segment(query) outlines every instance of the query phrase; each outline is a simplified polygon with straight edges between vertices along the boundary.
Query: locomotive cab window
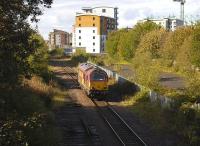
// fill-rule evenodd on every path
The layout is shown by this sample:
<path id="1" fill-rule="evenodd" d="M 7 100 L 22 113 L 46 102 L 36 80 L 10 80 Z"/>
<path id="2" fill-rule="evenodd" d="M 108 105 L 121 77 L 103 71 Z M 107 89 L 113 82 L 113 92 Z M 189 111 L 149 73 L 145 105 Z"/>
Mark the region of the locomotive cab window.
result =
<path id="1" fill-rule="evenodd" d="M 92 76 L 92 80 L 99 81 L 105 80 L 105 75 L 100 73 L 95 72 Z"/>

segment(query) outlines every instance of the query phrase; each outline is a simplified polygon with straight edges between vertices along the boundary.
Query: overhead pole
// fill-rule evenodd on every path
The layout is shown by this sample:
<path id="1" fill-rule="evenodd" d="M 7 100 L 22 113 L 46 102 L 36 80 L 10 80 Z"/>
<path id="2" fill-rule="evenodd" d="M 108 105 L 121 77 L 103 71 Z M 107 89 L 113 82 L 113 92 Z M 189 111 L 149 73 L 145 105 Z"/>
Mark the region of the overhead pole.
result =
<path id="1" fill-rule="evenodd" d="M 181 5 L 180 12 L 180 19 L 183 20 L 184 23 L 184 6 L 186 2 L 186 0 L 172 0 L 175 2 L 180 2 L 180 7 Z"/>

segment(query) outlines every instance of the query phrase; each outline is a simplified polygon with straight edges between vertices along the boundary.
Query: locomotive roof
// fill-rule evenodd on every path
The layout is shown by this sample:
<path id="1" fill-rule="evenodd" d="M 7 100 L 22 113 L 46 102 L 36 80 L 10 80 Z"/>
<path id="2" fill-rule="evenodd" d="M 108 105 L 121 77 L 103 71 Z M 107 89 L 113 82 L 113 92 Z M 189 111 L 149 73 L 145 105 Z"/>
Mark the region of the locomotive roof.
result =
<path id="1" fill-rule="evenodd" d="M 92 64 L 88 63 L 83 63 L 81 64 L 80 64 L 79 68 L 83 71 L 90 71 L 88 70 L 92 71 L 97 70 L 103 72 L 105 72 L 103 70 Z"/>
<path id="2" fill-rule="evenodd" d="M 82 71 L 86 71 L 86 70 L 94 68 L 95 67 L 91 64 L 87 63 L 82 63 L 82 65 L 81 63 L 79 67 Z"/>
<path id="3" fill-rule="evenodd" d="M 79 65 L 79 69 L 83 71 L 84 72 L 89 75 L 90 74 L 95 71 L 99 71 L 97 72 L 102 73 L 106 75 L 108 74 L 103 70 L 99 68 L 98 67 L 93 65 L 89 63 L 83 63 Z"/>

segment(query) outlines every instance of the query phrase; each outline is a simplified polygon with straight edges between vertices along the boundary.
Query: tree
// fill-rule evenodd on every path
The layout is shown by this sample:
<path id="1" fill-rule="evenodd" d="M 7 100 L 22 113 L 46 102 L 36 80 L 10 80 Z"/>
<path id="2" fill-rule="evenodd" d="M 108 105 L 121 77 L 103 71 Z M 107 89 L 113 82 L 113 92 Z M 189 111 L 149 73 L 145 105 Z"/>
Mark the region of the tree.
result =
<path id="1" fill-rule="evenodd" d="M 29 77 L 31 74 L 31 70 L 28 61 L 29 56 L 34 53 L 35 49 L 34 42 L 32 43 L 29 42 L 29 39 L 33 32 L 28 23 L 28 18 L 31 18 L 31 21 L 38 22 L 37 16 L 42 15 L 42 6 L 49 8 L 53 0 L 14 0 L 16 1 L 10 0 L 2 0 L 0 3 L 0 60 L 0 87 L 4 87 L 13 86 L 20 82 L 20 77 L 23 76 Z"/>
<path id="2" fill-rule="evenodd" d="M 145 34 L 154 30 L 159 30 L 161 27 L 155 23 L 151 21 L 147 21 L 143 23 L 139 23 L 137 24 L 136 25 L 132 31 L 132 47 L 136 49 L 137 48 L 139 44 L 141 39 Z"/>
<path id="3" fill-rule="evenodd" d="M 110 57 L 112 57 L 116 56 L 117 52 L 117 48 L 120 36 L 120 35 L 123 30 L 117 30 L 119 31 L 115 31 L 108 34 L 108 38 L 106 42 L 106 46 L 105 49 L 107 53 L 108 53 Z"/>
<path id="4" fill-rule="evenodd" d="M 192 64 L 190 59 L 191 57 L 190 51 L 192 47 L 192 36 L 191 36 L 186 39 L 185 40 L 182 45 L 180 49 L 182 51 L 179 51 L 176 57 L 177 66 L 180 70 L 185 71 L 191 71 L 192 69 Z"/>
<path id="5" fill-rule="evenodd" d="M 194 32 L 192 34 L 192 43 L 191 41 L 192 45 L 190 51 L 190 59 L 193 65 L 197 66 L 195 67 L 200 67 L 200 25 L 198 22 L 194 29 Z"/>
<path id="6" fill-rule="evenodd" d="M 130 46 L 131 44 L 130 40 L 131 42 L 131 36 L 130 31 L 123 31 L 125 32 L 121 32 L 121 33 L 118 44 L 117 48 L 119 56 L 124 60 L 128 60 L 132 58 L 133 56 L 133 52 L 134 52 Z"/>
<path id="7" fill-rule="evenodd" d="M 128 60 L 134 57 L 135 53 L 136 50 L 139 44 L 142 37 L 147 33 L 153 30 L 160 29 L 160 26 L 150 21 L 143 23 L 138 23 L 132 30 L 122 29 L 118 31 L 113 32 L 108 35 L 108 39 L 106 43 L 106 49 L 108 53 L 111 57 L 118 56 L 116 57 L 121 57 L 123 58 L 121 59 Z"/>
<path id="8" fill-rule="evenodd" d="M 159 29 L 161 30 L 154 30 L 150 32 L 143 36 L 138 47 L 137 52 L 138 52 L 137 55 L 140 55 L 142 53 L 146 53 L 146 52 L 150 53 L 150 55 L 152 59 L 156 59 L 161 57 L 161 49 L 163 45 L 163 41 L 164 42 L 166 37 L 168 33 L 163 29 Z"/>
<path id="9" fill-rule="evenodd" d="M 181 50 L 180 49 L 183 43 L 191 34 L 193 32 L 191 27 L 182 27 L 180 28 L 179 28 L 175 31 L 174 32 L 170 32 L 170 33 L 166 39 L 162 52 L 162 57 L 166 59 L 167 60 L 171 60 L 173 64 L 176 59 L 177 55 Z"/>
<path id="10" fill-rule="evenodd" d="M 48 56 L 49 58 L 48 51 L 48 47 L 45 42 L 41 35 L 40 35 L 36 33 L 32 34 L 32 35 L 29 40 L 30 43 L 34 43 L 34 45 L 35 49 L 34 54 L 30 55 L 28 58 L 28 64 L 29 64 L 31 69 L 33 73 L 40 75 L 41 75 L 47 72 L 48 68 Z"/>

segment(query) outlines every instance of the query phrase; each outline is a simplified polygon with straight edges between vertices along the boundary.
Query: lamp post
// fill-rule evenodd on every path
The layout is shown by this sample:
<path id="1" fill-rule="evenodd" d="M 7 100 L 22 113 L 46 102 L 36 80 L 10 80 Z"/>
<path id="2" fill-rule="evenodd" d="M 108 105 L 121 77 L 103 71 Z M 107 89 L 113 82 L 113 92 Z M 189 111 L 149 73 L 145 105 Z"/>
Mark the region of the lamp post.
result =
<path id="1" fill-rule="evenodd" d="M 186 2 L 186 0 L 172 0 L 175 2 L 180 2 L 181 6 L 180 13 L 180 19 L 183 20 L 184 23 L 184 5 Z"/>

